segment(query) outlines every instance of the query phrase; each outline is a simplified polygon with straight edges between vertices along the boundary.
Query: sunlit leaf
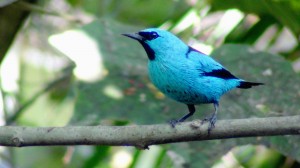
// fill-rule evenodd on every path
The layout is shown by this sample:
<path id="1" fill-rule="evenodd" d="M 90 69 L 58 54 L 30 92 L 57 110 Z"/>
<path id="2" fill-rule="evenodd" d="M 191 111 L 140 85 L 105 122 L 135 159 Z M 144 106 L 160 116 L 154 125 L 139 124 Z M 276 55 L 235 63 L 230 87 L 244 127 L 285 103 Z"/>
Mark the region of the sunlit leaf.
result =
<path id="1" fill-rule="evenodd" d="M 249 13 L 254 13 L 260 16 L 265 15 L 269 15 L 275 18 L 283 25 L 285 25 L 291 29 L 294 34 L 298 36 L 300 33 L 300 19 L 299 21 L 300 15 L 300 1 L 296 0 L 285 1 L 281 0 L 276 1 L 274 0 L 264 0 L 255 2 L 247 0 L 243 0 L 237 1 L 233 0 L 229 0 L 224 3 L 224 1 L 220 0 L 211 0 L 207 1 L 212 5 L 212 11 L 220 10 L 224 10 L 232 8 L 236 8 L 239 9 L 244 12 Z"/>

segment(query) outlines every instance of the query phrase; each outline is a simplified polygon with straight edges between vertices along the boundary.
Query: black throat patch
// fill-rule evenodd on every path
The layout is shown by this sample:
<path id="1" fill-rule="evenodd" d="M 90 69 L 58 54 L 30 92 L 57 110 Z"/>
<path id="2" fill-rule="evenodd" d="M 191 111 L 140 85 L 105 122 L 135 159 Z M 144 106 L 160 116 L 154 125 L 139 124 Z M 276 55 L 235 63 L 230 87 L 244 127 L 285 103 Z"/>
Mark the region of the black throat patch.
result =
<path id="1" fill-rule="evenodd" d="M 155 54 L 154 50 L 149 47 L 149 45 L 144 42 L 140 41 L 141 46 L 142 45 L 146 52 L 149 59 L 150 61 L 151 59 L 151 61 L 155 59 Z"/>

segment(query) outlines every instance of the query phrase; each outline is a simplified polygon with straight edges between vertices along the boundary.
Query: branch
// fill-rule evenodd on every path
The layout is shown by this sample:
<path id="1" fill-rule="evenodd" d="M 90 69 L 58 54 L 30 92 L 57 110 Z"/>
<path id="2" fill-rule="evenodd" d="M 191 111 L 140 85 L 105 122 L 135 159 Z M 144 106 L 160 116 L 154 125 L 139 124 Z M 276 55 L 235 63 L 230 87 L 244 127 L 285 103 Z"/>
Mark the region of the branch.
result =
<path id="1" fill-rule="evenodd" d="M 260 118 L 258 118 L 227 120 L 220 120 L 216 122 L 215 128 L 211 132 L 209 136 L 207 133 L 207 123 L 201 125 L 199 120 L 179 124 L 174 128 L 167 124 L 153 125 L 116 126 L 77 126 L 55 127 L 36 127 L 4 126 L 0 127 L 0 145 L 5 146 L 13 146 L 17 147 L 28 146 L 42 146 L 65 145 L 99 145 L 122 146 L 134 146 L 145 149 L 150 145 L 171 143 L 189 141 L 196 141 L 231 138 L 245 137 L 262 136 L 287 135 L 300 135 L 300 115 L 296 116 Z"/>

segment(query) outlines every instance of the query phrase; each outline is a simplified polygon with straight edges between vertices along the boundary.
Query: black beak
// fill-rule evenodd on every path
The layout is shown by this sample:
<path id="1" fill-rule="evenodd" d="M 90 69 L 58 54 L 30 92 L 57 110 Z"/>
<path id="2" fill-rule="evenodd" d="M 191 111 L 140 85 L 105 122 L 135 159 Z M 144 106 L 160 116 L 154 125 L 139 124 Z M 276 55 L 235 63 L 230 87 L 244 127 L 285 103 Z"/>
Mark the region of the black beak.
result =
<path id="1" fill-rule="evenodd" d="M 141 36 L 137 33 L 123 33 L 125 34 L 121 34 L 123 35 L 136 40 L 140 41 L 144 41 L 145 40 L 144 37 Z"/>

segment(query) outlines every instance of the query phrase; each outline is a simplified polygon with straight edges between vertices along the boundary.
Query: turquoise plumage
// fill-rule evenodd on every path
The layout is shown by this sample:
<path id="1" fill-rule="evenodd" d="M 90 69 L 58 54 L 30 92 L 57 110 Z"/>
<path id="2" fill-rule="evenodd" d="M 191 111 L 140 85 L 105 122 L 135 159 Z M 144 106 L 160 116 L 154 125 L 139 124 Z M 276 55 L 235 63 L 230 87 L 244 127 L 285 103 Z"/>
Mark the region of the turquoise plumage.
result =
<path id="1" fill-rule="evenodd" d="M 213 128 L 217 118 L 217 114 L 218 104 L 221 96 L 227 92 L 235 88 L 240 88 L 245 89 L 250 88 L 253 86 L 262 85 L 262 83 L 247 82 L 234 76 L 220 64 L 211 57 L 187 45 L 174 35 L 167 31 L 155 28 L 149 28 L 136 33 L 128 34 L 122 34 L 138 41 L 144 48 L 149 59 L 148 64 L 149 76 L 154 85 L 162 92 L 169 97 L 188 106 L 189 113 L 178 120 L 173 120 L 171 123 L 174 127 L 177 122 L 182 122 L 187 118 L 194 114 L 195 110 L 195 105 L 209 103 L 213 103 L 216 111 L 209 117 L 204 120 L 210 121 L 209 131 Z"/>

